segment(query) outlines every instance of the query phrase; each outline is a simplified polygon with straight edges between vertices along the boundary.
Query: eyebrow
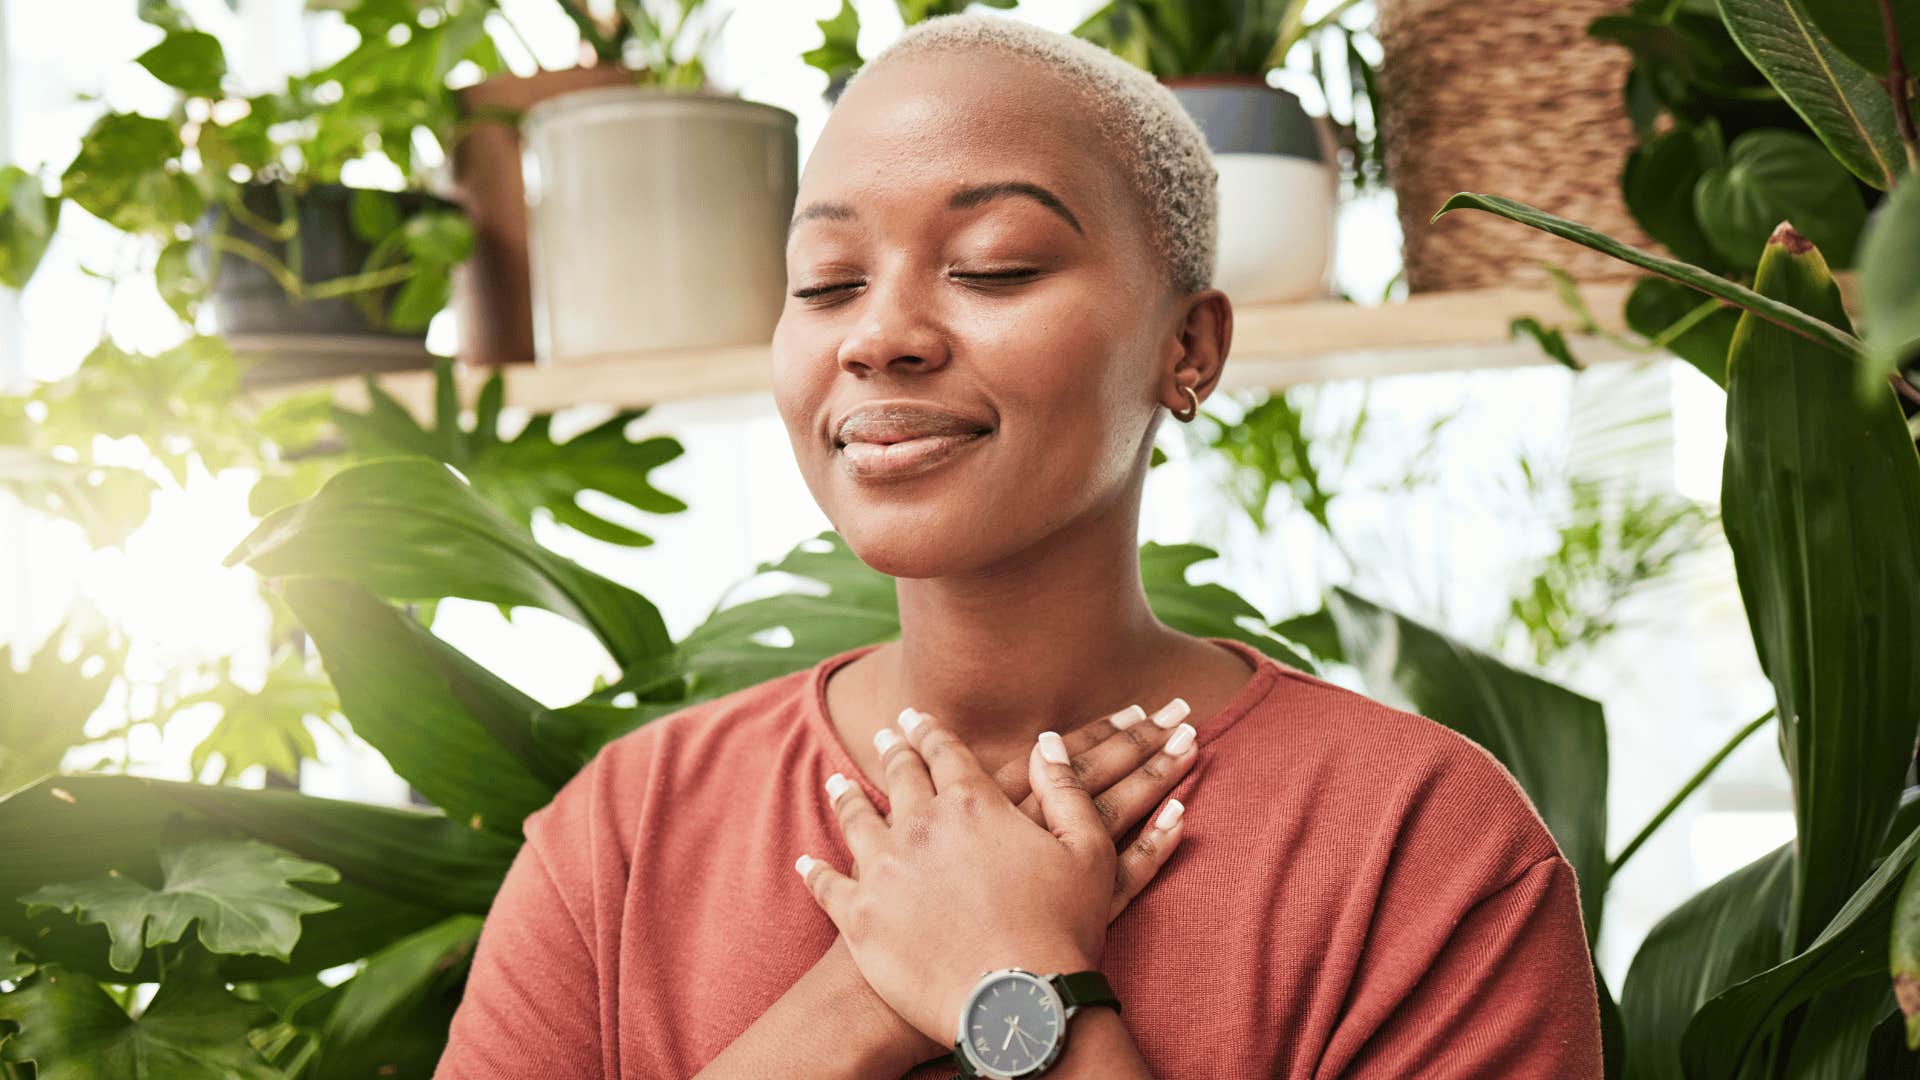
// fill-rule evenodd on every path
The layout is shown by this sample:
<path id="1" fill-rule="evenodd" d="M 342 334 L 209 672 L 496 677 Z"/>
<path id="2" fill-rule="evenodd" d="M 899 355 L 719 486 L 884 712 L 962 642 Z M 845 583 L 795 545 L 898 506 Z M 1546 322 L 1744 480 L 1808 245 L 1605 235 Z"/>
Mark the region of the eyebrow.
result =
<path id="1" fill-rule="evenodd" d="M 948 197 L 947 210 L 969 209 L 999 198 L 1010 197 L 1024 197 L 1032 199 L 1060 216 L 1073 228 L 1084 236 L 1085 232 L 1075 216 L 1053 192 L 1041 185 L 1025 181 L 1002 181 L 961 187 Z M 845 203 L 821 201 L 810 204 L 791 219 L 787 232 L 789 236 L 803 222 L 816 218 L 840 221 L 857 219 L 857 210 Z"/>

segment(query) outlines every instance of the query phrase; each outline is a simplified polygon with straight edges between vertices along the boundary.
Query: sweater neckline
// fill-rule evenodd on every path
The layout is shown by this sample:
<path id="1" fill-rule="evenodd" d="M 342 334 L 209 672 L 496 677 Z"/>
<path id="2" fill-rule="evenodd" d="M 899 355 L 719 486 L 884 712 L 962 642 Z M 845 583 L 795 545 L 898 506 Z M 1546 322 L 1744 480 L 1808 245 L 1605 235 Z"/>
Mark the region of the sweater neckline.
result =
<path id="1" fill-rule="evenodd" d="M 875 787 L 856 764 L 830 719 L 826 695 L 827 682 L 835 670 L 889 642 L 881 641 L 859 646 L 819 660 L 808 675 L 804 722 L 842 774 L 859 784 L 872 802 L 884 813 L 888 803 L 885 794 Z M 1238 654 L 1255 668 L 1249 678 L 1218 712 L 1196 725 L 1196 747 L 1208 745 L 1245 716 L 1277 686 L 1288 669 L 1278 661 L 1253 646 L 1233 638 L 1205 635 L 1201 637 Z"/>

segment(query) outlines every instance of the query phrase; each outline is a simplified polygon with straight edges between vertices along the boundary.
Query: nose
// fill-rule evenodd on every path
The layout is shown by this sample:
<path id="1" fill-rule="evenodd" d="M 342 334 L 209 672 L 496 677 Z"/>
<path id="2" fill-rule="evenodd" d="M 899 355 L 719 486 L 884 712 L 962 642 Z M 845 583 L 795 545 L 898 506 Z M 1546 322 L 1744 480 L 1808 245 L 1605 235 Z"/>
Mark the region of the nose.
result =
<path id="1" fill-rule="evenodd" d="M 947 335 L 934 313 L 930 297 L 917 296 L 900 275 L 890 284 L 870 283 L 862 299 L 861 315 L 838 348 L 837 361 L 841 368 L 861 378 L 888 371 L 928 373 L 945 366 L 950 356 Z"/>

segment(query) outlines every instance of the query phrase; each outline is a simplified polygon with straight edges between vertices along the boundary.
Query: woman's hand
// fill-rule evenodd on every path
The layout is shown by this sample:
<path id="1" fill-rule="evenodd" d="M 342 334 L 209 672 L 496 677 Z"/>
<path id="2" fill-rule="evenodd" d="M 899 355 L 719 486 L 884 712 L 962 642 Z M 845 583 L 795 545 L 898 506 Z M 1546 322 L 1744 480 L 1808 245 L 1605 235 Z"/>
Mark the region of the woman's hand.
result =
<path id="1" fill-rule="evenodd" d="M 964 997 L 984 972 L 1013 965 L 1041 973 L 1099 968 L 1107 923 L 1170 856 L 1182 833 L 1174 804 L 1128 848 L 1132 885 L 1124 896 L 1114 828 L 1101 813 L 1058 734 L 1044 733 L 1028 757 L 1029 782 L 1046 822 L 1040 826 L 1019 809 L 960 739 L 931 718 L 909 709 L 900 714 L 905 741 L 886 728 L 877 737 L 893 818 L 883 820 L 858 786 L 843 782 L 831 796 L 858 869 L 858 880 L 803 855 L 796 865 L 816 899 L 840 929 L 862 974 L 878 995 L 917 1030 L 940 1047 L 950 1045 Z M 1183 734 L 1182 765 L 1192 763 L 1191 736 Z"/>

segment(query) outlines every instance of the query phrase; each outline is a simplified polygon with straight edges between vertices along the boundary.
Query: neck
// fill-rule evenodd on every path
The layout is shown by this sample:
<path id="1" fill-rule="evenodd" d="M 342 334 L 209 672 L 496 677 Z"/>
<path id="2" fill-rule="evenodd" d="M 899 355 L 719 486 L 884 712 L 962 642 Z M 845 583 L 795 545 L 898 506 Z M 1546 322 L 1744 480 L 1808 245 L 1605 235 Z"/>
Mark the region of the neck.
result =
<path id="1" fill-rule="evenodd" d="M 1132 704 L 1150 688 L 1168 653 L 1184 638 L 1154 618 L 1141 583 L 1136 536 L 1137 501 L 1121 500 L 1121 504 L 1083 519 L 1049 536 L 1043 546 L 970 574 L 930 579 L 897 579 L 902 639 L 875 668 L 872 686 L 877 701 L 927 711 L 960 735 L 984 760 L 1024 750 L 1042 730 L 1065 730 Z M 1160 703 L 1139 702 L 1150 711 Z"/>

